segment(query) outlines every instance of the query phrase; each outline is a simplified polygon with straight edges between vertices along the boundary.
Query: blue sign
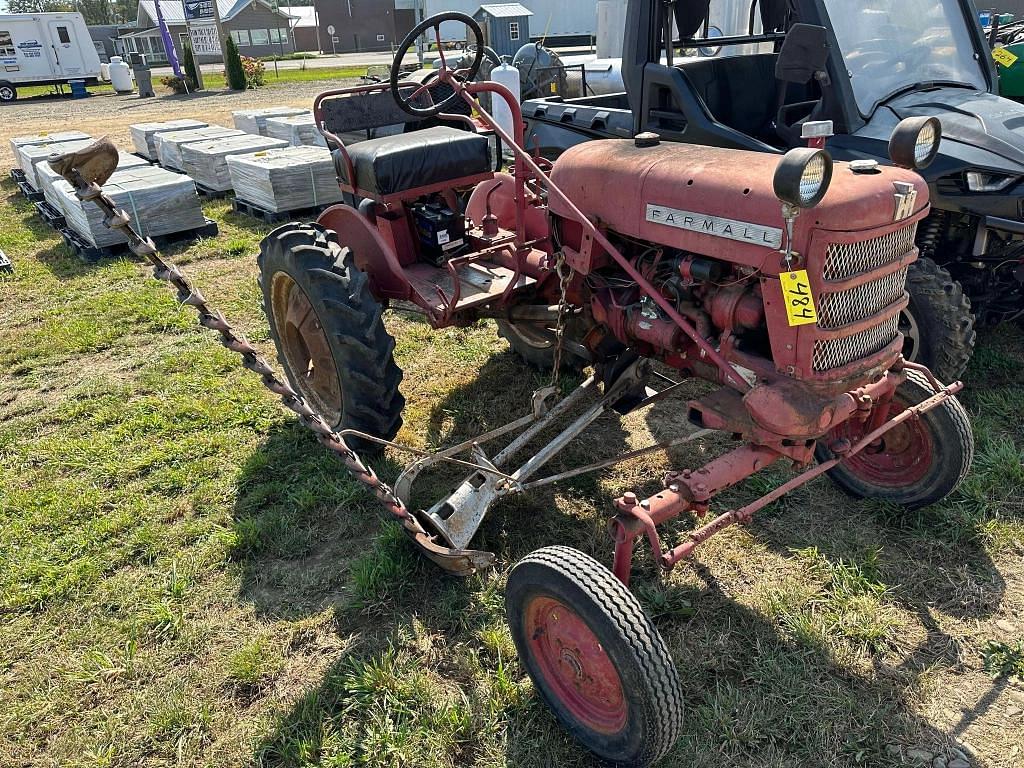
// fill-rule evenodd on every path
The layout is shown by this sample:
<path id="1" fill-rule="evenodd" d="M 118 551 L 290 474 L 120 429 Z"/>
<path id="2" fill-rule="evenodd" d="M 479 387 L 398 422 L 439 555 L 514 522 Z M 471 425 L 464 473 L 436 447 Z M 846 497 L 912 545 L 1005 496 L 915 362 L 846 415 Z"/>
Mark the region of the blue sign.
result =
<path id="1" fill-rule="evenodd" d="M 214 9 L 213 2 L 216 0 L 183 0 L 184 14 L 187 21 L 210 19 L 214 19 Z"/>

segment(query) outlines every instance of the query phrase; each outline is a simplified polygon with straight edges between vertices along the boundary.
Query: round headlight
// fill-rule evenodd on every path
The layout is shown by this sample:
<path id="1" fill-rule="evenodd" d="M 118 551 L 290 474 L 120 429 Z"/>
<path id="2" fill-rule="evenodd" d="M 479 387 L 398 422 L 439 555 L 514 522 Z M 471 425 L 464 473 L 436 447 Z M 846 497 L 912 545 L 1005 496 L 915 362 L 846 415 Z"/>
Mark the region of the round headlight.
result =
<path id="1" fill-rule="evenodd" d="M 774 189 L 777 196 L 782 202 L 801 208 L 811 208 L 818 204 L 827 192 L 832 178 L 833 164 L 831 157 L 825 150 L 810 148 L 796 148 L 788 152 L 783 158 L 776 171 L 774 181 Z"/>
<path id="2" fill-rule="evenodd" d="M 942 136 L 941 123 L 937 117 L 913 117 L 905 119 L 899 123 L 892 135 L 889 146 L 889 152 L 892 162 L 899 167 L 915 170 L 927 168 L 934 160 L 938 153 Z"/>

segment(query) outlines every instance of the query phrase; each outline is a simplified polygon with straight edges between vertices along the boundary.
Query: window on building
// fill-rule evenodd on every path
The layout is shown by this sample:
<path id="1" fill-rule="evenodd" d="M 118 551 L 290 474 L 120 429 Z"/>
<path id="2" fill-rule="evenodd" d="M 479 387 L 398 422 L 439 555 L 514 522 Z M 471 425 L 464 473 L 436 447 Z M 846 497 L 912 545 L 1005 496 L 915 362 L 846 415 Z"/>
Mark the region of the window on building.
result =
<path id="1" fill-rule="evenodd" d="M 70 44 L 71 42 L 70 36 L 67 27 L 63 26 L 57 26 L 58 37 L 61 44 Z"/>
<path id="2" fill-rule="evenodd" d="M 13 43 L 12 37 L 9 31 L 0 30 L 0 57 L 16 57 L 16 49 Z"/>
<path id="3" fill-rule="evenodd" d="M 277 44 L 288 41 L 283 29 L 270 29 L 269 32 L 270 42 L 273 44 Z"/>
<path id="4" fill-rule="evenodd" d="M 250 35 L 248 30 L 232 30 L 230 34 L 238 47 L 246 47 L 250 46 Z"/>
<path id="5" fill-rule="evenodd" d="M 520 27 L 518 22 L 512 22 L 509 24 L 510 38 L 513 41 L 518 41 L 520 38 Z"/>
<path id="6" fill-rule="evenodd" d="M 261 45 L 269 45 L 270 39 L 268 29 L 253 29 L 248 31 L 250 32 L 252 45 L 256 46 Z"/>

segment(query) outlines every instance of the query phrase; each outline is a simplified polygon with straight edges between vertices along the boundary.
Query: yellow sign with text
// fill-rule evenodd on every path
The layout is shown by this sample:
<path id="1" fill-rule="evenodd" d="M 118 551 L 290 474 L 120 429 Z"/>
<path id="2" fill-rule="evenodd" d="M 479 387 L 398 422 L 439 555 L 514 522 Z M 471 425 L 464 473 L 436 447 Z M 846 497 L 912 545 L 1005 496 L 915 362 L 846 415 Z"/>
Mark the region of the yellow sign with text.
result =
<path id="1" fill-rule="evenodd" d="M 798 270 L 780 274 L 780 280 L 785 303 L 788 321 L 790 326 L 799 326 L 817 323 L 818 318 L 807 270 Z"/>
<path id="2" fill-rule="evenodd" d="M 1004 48 L 997 47 L 992 50 L 993 59 L 999 64 L 1005 67 L 1010 67 L 1018 61 L 1019 57 L 1011 52 Z"/>

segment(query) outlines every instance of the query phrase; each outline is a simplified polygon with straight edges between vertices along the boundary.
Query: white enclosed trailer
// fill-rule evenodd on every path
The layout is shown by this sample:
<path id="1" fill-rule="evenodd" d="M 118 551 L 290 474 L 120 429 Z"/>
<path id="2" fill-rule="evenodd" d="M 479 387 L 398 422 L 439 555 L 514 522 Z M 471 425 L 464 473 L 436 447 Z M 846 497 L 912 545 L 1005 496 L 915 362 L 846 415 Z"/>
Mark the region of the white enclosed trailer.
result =
<path id="1" fill-rule="evenodd" d="M 89 84 L 96 84 L 100 75 L 100 61 L 83 17 L 80 13 L 41 13 L 37 14 L 0 14 L 0 103 L 16 100 L 18 86 L 63 84 L 73 80 L 82 80 Z"/>

